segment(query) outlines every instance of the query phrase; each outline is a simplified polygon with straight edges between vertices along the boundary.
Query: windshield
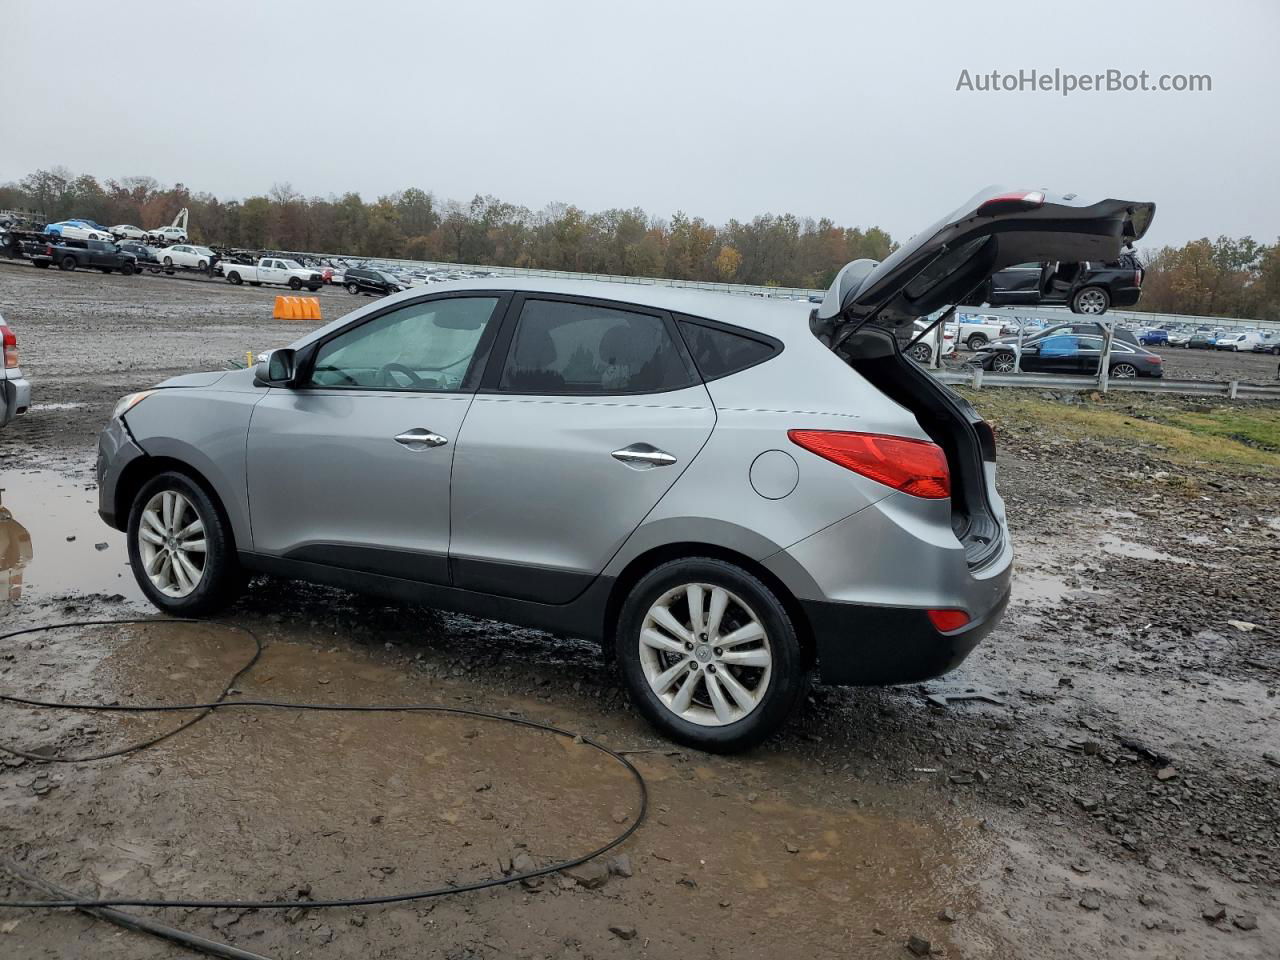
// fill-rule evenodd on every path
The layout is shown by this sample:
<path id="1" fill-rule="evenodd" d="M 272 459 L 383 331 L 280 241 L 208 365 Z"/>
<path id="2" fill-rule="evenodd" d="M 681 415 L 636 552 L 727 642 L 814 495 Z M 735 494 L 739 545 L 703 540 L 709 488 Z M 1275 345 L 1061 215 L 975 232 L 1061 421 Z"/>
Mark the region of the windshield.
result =
<path id="1" fill-rule="evenodd" d="M 283 263 L 286 269 L 303 269 L 301 264 L 296 261 L 292 260 L 284 260 Z"/>

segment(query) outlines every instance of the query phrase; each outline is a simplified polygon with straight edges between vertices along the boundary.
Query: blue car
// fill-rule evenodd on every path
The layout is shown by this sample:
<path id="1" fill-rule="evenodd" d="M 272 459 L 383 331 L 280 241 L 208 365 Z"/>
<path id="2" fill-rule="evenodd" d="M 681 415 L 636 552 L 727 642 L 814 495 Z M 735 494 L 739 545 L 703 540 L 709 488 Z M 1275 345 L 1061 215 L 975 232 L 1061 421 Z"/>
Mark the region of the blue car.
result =
<path id="1" fill-rule="evenodd" d="M 1141 343 L 1146 346 L 1157 345 L 1167 345 L 1169 341 L 1169 335 L 1167 330 L 1161 329 L 1153 329 L 1144 332 L 1139 338 Z"/>

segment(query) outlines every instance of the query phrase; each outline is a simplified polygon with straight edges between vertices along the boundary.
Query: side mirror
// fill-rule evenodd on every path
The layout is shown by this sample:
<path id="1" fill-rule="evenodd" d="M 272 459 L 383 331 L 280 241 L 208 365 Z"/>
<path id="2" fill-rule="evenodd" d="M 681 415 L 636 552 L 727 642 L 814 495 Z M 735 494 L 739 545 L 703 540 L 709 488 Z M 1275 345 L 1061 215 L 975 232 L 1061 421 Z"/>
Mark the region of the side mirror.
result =
<path id="1" fill-rule="evenodd" d="M 286 348 L 281 348 L 269 352 L 257 363 L 255 380 L 257 384 L 274 387 L 293 387 L 297 371 L 296 360 L 296 351 Z"/>

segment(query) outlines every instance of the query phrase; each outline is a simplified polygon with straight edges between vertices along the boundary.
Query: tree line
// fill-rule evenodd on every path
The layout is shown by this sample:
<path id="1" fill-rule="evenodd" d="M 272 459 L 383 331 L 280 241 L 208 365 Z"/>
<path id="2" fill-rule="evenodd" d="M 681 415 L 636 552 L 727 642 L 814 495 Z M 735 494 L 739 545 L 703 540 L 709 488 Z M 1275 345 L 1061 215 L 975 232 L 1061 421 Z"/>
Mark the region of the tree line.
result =
<path id="1" fill-rule="evenodd" d="M 127 222 L 150 230 L 169 223 L 182 207 L 190 210 L 189 231 L 192 241 L 222 247 L 331 253 L 357 257 L 392 258 L 795 287 L 826 287 L 843 264 L 858 258 L 882 259 L 896 247 L 889 233 L 879 228 L 845 228 L 829 220 L 769 214 L 717 226 L 679 211 L 666 220 L 636 208 L 588 212 L 570 204 L 554 203 L 538 211 L 478 194 L 468 203 L 440 199 L 415 187 L 366 201 L 357 193 L 307 198 L 285 183 L 277 184 L 265 195 L 227 201 L 179 184 L 165 188 L 150 176 L 104 180 L 58 169 L 42 170 L 0 187 L 0 208 L 37 210 L 49 222 L 80 216 L 108 226 Z"/>
<path id="2" fill-rule="evenodd" d="M 151 230 L 169 223 L 183 206 L 189 209 L 192 241 L 223 247 L 304 251 L 360 257 L 407 259 L 823 289 L 846 262 L 861 258 L 884 259 L 897 245 L 883 228 L 840 227 L 831 220 L 767 214 L 718 226 L 680 211 L 664 220 L 637 208 L 587 212 L 572 204 L 555 203 L 535 211 L 484 194 L 465 202 L 443 200 L 417 187 L 367 201 L 356 193 L 307 198 L 283 182 L 263 195 L 224 201 L 207 192 L 193 192 L 180 183 L 168 188 L 148 176 L 104 180 L 54 167 L 0 186 L 0 208 L 32 210 L 49 221 L 81 216 L 104 224 L 131 223 Z M 1280 320 L 1280 245 L 1223 236 L 1140 252 L 1146 270 L 1140 309 L 1153 312 Z"/>

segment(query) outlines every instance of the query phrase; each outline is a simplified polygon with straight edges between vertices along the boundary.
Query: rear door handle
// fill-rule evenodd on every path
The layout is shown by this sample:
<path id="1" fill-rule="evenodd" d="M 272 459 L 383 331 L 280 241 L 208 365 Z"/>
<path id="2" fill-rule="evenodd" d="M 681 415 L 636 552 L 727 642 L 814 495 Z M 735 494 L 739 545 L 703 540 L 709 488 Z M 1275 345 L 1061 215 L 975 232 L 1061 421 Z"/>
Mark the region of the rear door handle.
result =
<path id="1" fill-rule="evenodd" d="M 448 444 L 447 438 L 439 435 L 426 428 L 419 427 L 408 430 L 396 436 L 395 441 L 413 450 L 424 450 Z"/>
<path id="2" fill-rule="evenodd" d="M 635 443 L 621 449 L 613 451 L 611 456 L 634 469 L 649 469 L 655 467 L 669 466 L 678 462 L 676 457 L 647 443 Z"/>

